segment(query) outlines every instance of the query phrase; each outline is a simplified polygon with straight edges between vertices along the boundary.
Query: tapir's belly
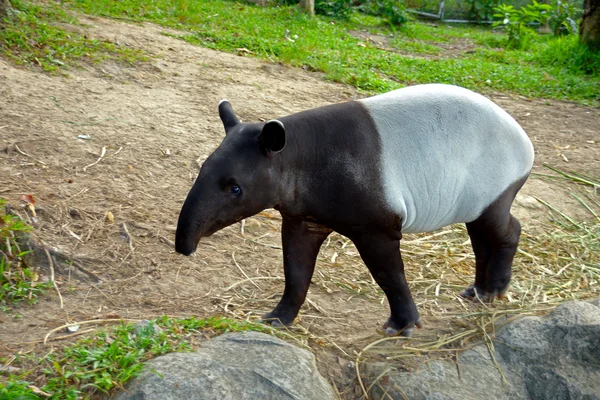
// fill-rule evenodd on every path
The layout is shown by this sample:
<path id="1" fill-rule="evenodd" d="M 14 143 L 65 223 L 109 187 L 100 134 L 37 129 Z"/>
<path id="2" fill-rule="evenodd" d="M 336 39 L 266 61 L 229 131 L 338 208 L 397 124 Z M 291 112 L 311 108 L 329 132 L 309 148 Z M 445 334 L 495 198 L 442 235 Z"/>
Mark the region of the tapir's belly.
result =
<path id="1" fill-rule="evenodd" d="M 431 231 L 453 223 L 473 221 L 513 183 L 529 174 L 533 164 L 533 147 L 525 132 L 506 112 L 489 100 L 468 90 L 449 85 L 421 85 L 366 99 L 360 101 L 368 111 L 376 126 L 381 142 L 380 171 L 386 203 L 403 219 L 402 231 L 408 233 Z"/>

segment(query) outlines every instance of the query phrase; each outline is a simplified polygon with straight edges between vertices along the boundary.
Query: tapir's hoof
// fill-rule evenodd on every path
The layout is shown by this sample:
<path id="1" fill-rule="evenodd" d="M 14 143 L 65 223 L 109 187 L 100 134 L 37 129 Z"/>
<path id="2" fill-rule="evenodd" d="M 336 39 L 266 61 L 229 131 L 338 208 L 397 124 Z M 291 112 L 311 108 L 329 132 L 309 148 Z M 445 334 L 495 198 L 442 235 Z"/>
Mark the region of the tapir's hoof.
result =
<path id="1" fill-rule="evenodd" d="M 275 328 L 280 328 L 290 326 L 293 324 L 293 320 L 290 322 L 283 321 L 278 317 L 274 316 L 272 312 L 264 314 L 261 318 L 262 323 L 270 325 Z"/>
<path id="2" fill-rule="evenodd" d="M 492 303 L 496 298 L 501 299 L 505 298 L 506 290 L 500 291 L 495 291 L 487 292 L 476 288 L 473 284 L 460 293 L 461 297 L 472 300 L 473 302 L 480 303 Z"/>
<path id="3" fill-rule="evenodd" d="M 414 330 L 415 326 L 420 329 L 423 325 L 421 318 L 413 324 L 407 326 L 401 329 L 395 328 L 392 324 L 389 319 L 383 326 L 385 335 L 391 337 L 396 336 L 411 337 Z"/>

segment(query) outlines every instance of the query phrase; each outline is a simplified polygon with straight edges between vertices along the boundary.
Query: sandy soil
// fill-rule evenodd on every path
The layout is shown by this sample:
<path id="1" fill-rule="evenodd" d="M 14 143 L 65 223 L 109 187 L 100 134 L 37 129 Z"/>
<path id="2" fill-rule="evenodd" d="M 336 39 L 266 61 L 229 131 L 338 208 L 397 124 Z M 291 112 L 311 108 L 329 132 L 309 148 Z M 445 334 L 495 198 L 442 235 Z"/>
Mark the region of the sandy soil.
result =
<path id="1" fill-rule="evenodd" d="M 171 244 L 179 210 L 197 172 L 196 159 L 206 157 L 219 143 L 224 134 L 216 109 L 219 100 L 227 97 L 242 120 L 265 120 L 325 104 L 361 97 L 354 89 L 325 81 L 319 74 L 196 47 L 162 34 L 166 30 L 149 24 L 141 26 L 92 18 L 85 19 L 87 34 L 140 48 L 152 55 L 152 61 L 138 67 L 104 64 L 70 72 L 66 78 L 17 67 L 0 58 L 0 194 L 24 217 L 19 198 L 25 193 L 35 196 L 38 215 L 32 220 L 37 238 L 75 263 L 71 269 L 56 267 L 65 308 L 54 293 L 42 298 L 36 306 L 19 308 L 20 319 L 0 313 L 0 355 L 40 349 L 39 341 L 52 329 L 69 322 L 111 317 L 142 319 L 165 315 L 202 317 L 217 314 L 243 319 L 255 319 L 277 303 L 283 287 L 278 215 L 271 210 L 247 221 L 243 234 L 238 223 L 201 242 L 198 253 L 188 258 L 175 254 Z M 388 307 L 377 290 L 358 296 L 347 287 L 371 280 L 365 267 L 357 269 L 342 288 L 331 276 L 344 280 L 345 272 L 331 256 L 358 257 L 344 238 L 335 235 L 321 254 L 312 288 L 297 325 L 311 336 L 310 346 L 322 349 L 319 357 L 327 375 L 337 379 L 330 361 L 380 337 L 376 330 L 387 319 Z M 565 102 L 535 100 L 492 94 L 492 98 L 513 115 L 530 135 L 536 149 L 536 172 L 549 173 L 543 163 L 600 177 L 600 112 Z M 569 189 L 543 178 L 532 177 L 521 193 L 513 210 L 529 233 L 543 228 L 549 214 L 532 196 L 539 197 L 577 217 L 587 214 L 567 194 Z M 106 212 L 114 214 L 114 222 L 106 221 Z M 103 149 L 107 152 L 101 161 L 94 165 Z M 79 135 L 89 135 L 91 140 L 79 139 Z M 260 278 L 249 282 L 245 277 Z"/>

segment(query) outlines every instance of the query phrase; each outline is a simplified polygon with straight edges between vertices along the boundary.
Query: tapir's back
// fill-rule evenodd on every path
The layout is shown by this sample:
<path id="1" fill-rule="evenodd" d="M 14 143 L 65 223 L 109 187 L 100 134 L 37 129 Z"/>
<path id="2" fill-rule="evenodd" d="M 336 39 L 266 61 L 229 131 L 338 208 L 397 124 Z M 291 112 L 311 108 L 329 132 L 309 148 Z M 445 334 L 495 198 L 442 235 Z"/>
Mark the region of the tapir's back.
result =
<path id="1" fill-rule="evenodd" d="M 388 203 L 403 219 L 402 231 L 410 233 L 434 230 L 453 223 L 473 221 L 513 183 L 527 176 L 532 168 L 534 155 L 532 143 L 518 123 L 503 110 L 485 97 L 457 86 L 432 84 L 412 86 L 382 95 L 360 100 L 372 118 L 379 134 L 381 145 L 380 169 L 385 196 Z"/>

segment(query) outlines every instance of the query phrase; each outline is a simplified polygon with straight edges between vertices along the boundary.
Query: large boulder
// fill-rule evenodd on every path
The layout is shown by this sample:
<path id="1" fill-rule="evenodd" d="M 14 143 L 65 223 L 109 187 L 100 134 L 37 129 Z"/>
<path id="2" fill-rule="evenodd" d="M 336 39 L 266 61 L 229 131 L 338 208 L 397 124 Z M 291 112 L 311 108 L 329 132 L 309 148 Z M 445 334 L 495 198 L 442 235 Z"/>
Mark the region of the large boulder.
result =
<path id="1" fill-rule="evenodd" d="M 266 399 L 328 400 L 336 398 L 331 387 L 318 372 L 314 357 L 311 353 L 272 336 L 256 332 L 228 333 L 206 342 L 195 353 L 172 353 L 153 359 L 146 364 L 146 371 L 127 385 L 126 391 L 116 394 L 115 400 L 183 400 Z"/>
<path id="2" fill-rule="evenodd" d="M 446 361 L 435 361 L 425 365 L 417 371 L 388 374 L 388 378 L 372 389 L 373 398 L 381 398 L 385 390 L 393 399 L 428 400 L 469 400 L 510 399 L 553 400 L 600 399 L 600 300 L 592 302 L 568 302 L 558 307 L 545 317 L 526 317 L 510 323 L 498 330 L 493 341 L 495 364 L 492 358 L 488 346 L 482 344 L 464 352 L 458 357 L 458 363 Z M 376 365 L 371 367 L 369 372 L 374 376 L 390 365 Z"/>

